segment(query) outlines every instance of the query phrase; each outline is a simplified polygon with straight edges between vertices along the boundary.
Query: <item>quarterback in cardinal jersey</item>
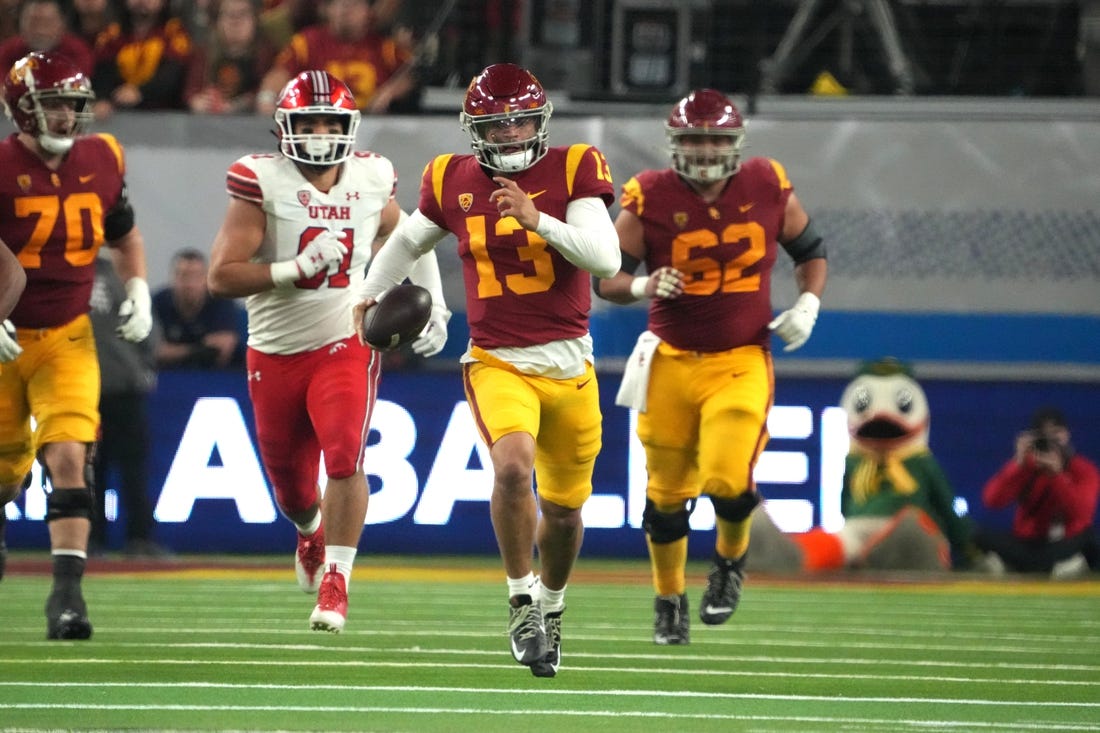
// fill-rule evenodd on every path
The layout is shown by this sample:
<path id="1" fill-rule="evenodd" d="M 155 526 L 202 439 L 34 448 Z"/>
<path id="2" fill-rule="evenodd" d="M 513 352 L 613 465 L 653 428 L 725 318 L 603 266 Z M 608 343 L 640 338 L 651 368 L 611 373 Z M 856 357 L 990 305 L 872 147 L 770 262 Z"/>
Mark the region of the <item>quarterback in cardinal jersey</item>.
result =
<path id="1" fill-rule="evenodd" d="M 96 259 L 105 243 L 128 296 L 119 311 L 118 336 L 134 342 L 145 340 L 152 325 L 151 300 L 146 279 L 144 242 L 126 194 L 124 152 L 116 139 L 106 134 L 84 136 L 94 98 L 90 82 L 73 62 L 55 53 L 32 53 L 17 61 L 3 79 L 4 102 L 18 132 L 0 143 L 0 246 L 12 249 L 26 274 L 26 288 L 0 331 L 0 578 L 4 561 L 4 505 L 18 497 L 37 455 L 53 486 L 46 500 L 55 580 L 46 607 L 48 639 L 87 639 L 93 634 L 81 588 L 94 502 L 85 469 L 98 436 L 100 375 L 89 313 Z"/>
<path id="2" fill-rule="evenodd" d="M 484 69 L 469 85 L 460 118 L 476 152 L 472 155 L 444 155 L 431 160 L 422 177 L 418 210 L 398 229 L 367 277 L 357 314 L 372 306 L 377 295 L 399 280 L 449 233 L 456 235 L 462 265 L 471 340 L 462 361 L 465 392 L 480 436 L 489 447 L 495 473 L 490 512 L 507 579 L 511 653 L 539 677 L 555 676 L 560 664 L 565 589 L 583 534 L 580 509 L 592 492 L 592 470 L 601 445 L 601 420 L 588 323 L 591 300 L 590 273 L 606 277 L 618 270 L 619 258 L 607 206 L 614 201 L 611 175 L 604 156 L 593 146 L 550 147 L 547 127 L 552 107 L 539 81 L 527 70 L 512 64 L 495 64 Z M 534 576 L 532 554 L 537 540 L 542 574 Z M 538 500 L 531 488 L 535 474 Z"/>
<path id="3" fill-rule="evenodd" d="M 616 403 L 638 409 L 637 433 L 646 451 L 647 497 L 643 518 L 656 589 L 654 643 L 689 644 L 689 620 L 685 573 L 690 514 L 699 495 L 708 495 L 715 509 L 717 530 L 714 558 L 698 617 L 708 625 L 725 623 L 739 604 L 751 514 L 760 500 L 753 481 L 753 469 L 767 441 L 766 419 L 775 395 L 769 334 L 774 331 L 792 351 L 809 339 L 826 279 L 825 250 L 780 163 L 763 157 L 740 160 L 745 131 L 739 110 L 719 92 L 702 88 L 676 103 L 666 125 L 671 167 L 640 172 L 624 185 L 616 224 L 624 267 L 615 277 L 598 281 L 597 293 L 619 304 L 650 298 L 648 324 L 628 362 Z M 794 261 L 800 294 L 793 307 L 773 319 L 771 309 L 771 275 L 780 245 Z M 634 270 L 644 261 L 648 275 L 635 277 Z"/>
<path id="4" fill-rule="evenodd" d="M 299 529 L 295 565 L 300 588 L 318 596 L 309 622 L 312 630 L 338 632 L 345 626 L 351 571 L 367 510 L 368 489 L 362 466 L 371 413 L 377 397 L 381 355 L 358 340 L 349 317 L 353 295 L 373 254 L 405 215 L 393 197 L 397 179 L 392 163 L 380 155 L 353 150 L 360 114 L 346 84 L 325 71 L 306 71 L 285 85 L 274 115 L 278 127 L 279 153 L 245 156 L 231 165 L 227 174 L 228 210 L 213 247 L 208 278 L 212 293 L 226 297 L 245 297 L 249 323 L 247 372 L 261 457 L 281 512 Z M 434 296 L 432 321 L 412 348 L 428 356 L 441 350 L 446 336 L 446 311 L 436 261 L 429 257 L 411 276 Z M 317 480 L 322 451 L 328 480 L 323 502 Z"/>

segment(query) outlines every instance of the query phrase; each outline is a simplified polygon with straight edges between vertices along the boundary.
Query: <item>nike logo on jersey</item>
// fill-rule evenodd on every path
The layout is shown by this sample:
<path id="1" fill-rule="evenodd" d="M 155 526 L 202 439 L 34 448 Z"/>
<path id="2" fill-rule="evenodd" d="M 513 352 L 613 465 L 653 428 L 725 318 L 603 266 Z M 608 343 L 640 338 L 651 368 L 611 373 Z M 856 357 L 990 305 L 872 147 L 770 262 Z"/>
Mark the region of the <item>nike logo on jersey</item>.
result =
<path id="1" fill-rule="evenodd" d="M 87 183 L 94 179 L 96 174 L 92 174 L 82 175 L 78 176 L 78 179 L 81 184 Z"/>
<path id="2" fill-rule="evenodd" d="M 577 384 L 576 386 L 578 390 L 582 389 L 586 386 L 591 382 L 591 378 L 589 378 Z"/>
<path id="3" fill-rule="evenodd" d="M 533 199 L 541 195 L 547 191 L 545 189 L 540 191 L 531 193 L 530 191 L 527 195 L 529 199 Z"/>
<path id="4" fill-rule="evenodd" d="M 738 206 L 740 213 L 745 213 L 749 211 L 749 210 L 755 206 L 755 202 L 750 202 L 743 205 Z"/>
<path id="5" fill-rule="evenodd" d="M 347 349 L 347 344 L 343 342 L 337 342 L 329 349 L 328 354 L 330 355 L 334 354 L 343 349 Z"/>

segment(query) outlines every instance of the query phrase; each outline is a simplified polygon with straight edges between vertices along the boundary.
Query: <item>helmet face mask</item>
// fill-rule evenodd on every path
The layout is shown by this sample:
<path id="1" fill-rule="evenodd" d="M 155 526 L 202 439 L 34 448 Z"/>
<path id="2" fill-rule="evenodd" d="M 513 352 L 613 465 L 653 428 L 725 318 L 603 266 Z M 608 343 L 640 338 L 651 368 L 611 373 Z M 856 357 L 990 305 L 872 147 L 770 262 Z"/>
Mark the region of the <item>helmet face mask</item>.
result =
<path id="1" fill-rule="evenodd" d="M 34 137 L 43 150 L 61 156 L 71 148 L 75 139 L 84 132 L 93 119 L 92 104 L 95 98 L 90 82 L 75 64 L 56 54 L 33 52 L 15 63 L 4 80 L 4 101 L 7 114 L 20 131 Z"/>
<path id="2" fill-rule="evenodd" d="M 279 97 L 273 117 L 278 127 L 279 149 L 285 157 L 303 164 L 318 167 L 331 167 L 348 159 L 353 153 L 361 116 L 351 92 L 343 82 L 324 71 L 305 71 L 288 82 Z M 308 126 L 306 130 L 297 131 L 298 123 L 305 118 L 337 118 L 341 130 L 331 133 L 323 123 L 321 132 L 315 130 L 316 125 Z"/>
<path id="3" fill-rule="evenodd" d="M 504 173 L 519 172 L 532 166 L 545 155 L 548 149 L 548 121 L 552 113 L 552 107 L 541 84 L 529 71 L 513 64 L 495 64 L 488 67 L 472 80 L 468 88 L 460 118 L 462 128 L 471 136 L 471 145 L 479 162 L 485 167 Z M 531 134 L 522 137 L 528 127 Z"/>
<path id="4" fill-rule="evenodd" d="M 725 180 L 738 172 L 745 133 L 744 122 L 737 108 L 722 93 L 709 89 L 693 91 L 674 107 L 666 125 L 671 167 L 685 179 L 704 184 Z"/>

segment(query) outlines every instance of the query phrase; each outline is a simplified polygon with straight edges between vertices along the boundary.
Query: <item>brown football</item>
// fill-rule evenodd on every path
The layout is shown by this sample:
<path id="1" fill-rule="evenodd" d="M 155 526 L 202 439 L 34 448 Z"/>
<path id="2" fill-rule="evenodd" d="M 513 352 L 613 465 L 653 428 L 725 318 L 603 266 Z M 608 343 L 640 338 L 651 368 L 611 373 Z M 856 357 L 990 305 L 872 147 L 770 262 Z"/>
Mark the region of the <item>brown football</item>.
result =
<path id="1" fill-rule="evenodd" d="M 424 288 L 410 283 L 406 283 L 394 287 L 386 293 L 376 305 L 366 311 L 363 321 L 363 332 L 366 342 L 374 348 L 383 351 L 395 349 L 416 339 L 427 324 L 431 314 L 432 300 L 430 293 Z"/>

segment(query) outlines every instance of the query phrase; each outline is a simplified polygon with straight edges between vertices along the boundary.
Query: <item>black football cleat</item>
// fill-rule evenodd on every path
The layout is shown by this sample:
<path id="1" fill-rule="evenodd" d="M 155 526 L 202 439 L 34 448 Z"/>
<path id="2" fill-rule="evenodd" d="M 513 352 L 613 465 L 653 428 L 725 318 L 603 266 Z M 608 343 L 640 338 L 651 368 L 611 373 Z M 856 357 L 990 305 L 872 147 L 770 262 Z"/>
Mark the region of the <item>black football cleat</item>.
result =
<path id="1" fill-rule="evenodd" d="M 544 614 L 544 623 L 548 649 L 543 657 L 530 666 L 532 674 L 537 677 L 549 678 L 555 676 L 559 668 L 561 660 L 561 620 L 564 609 L 554 612 L 548 612 Z"/>
<path id="2" fill-rule="evenodd" d="M 726 622 L 736 609 L 739 603 L 744 579 L 744 556 L 736 560 L 730 560 L 715 554 L 712 566 L 708 576 L 707 585 L 699 611 L 701 620 L 707 625 L 718 625 Z"/>
<path id="3" fill-rule="evenodd" d="M 46 610 L 48 640 L 81 640 L 90 638 L 93 630 L 79 586 L 75 587 L 55 587 L 47 601 Z"/>
<path id="4" fill-rule="evenodd" d="M 654 604 L 654 625 L 653 642 L 658 645 L 686 645 L 690 643 L 688 600 L 686 594 L 678 595 L 662 595 L 656 596 Z"/>
<path id="5" fill-rule="evenodd" d="M 515 660 L 521 664 L 529 666 L 541 661 L 546 655 L 548 648 L 547 637 L 540 605 L 528 593 L 511 597 L 509 604 L 509 622 L 508 629 L 511 652 Z"/>

